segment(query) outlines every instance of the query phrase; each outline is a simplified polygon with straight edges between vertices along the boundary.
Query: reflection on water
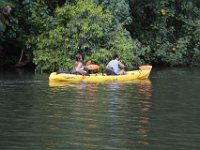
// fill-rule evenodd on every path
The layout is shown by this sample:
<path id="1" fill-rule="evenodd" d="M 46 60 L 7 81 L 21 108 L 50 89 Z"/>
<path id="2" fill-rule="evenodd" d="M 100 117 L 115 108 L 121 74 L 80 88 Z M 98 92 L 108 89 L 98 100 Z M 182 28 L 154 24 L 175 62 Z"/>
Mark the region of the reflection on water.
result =
<path id="1" fill-rule="evenodd" d="M 149 149 L 156 150 L 167 149 L 184 150 L 191 149 L 195 150 L 199 148 L 198 139 L 200 138 L 198 126 L 200 122 L 197 116 L 199 116 L 198 94 L 199 84 L 197 77 L 199 73 L 194 73 L 194 80 L 190 75 L 191 81 L 186 80 L 188 75 L 184 76 L 185 78 L 181 79 L 180 74 L 174 71 L 167 73 L 159 72 L 152 76 L 150 80 L 135 80 L 130 82 L 106 83 L 64 83 L 52 84 L 48 83 L 48 76 L 26 76 L 26 78 L 17 78 L 6 76 L 0 77 L 0 149 L 5 150 L 13 150 L 17 149 L 24 150 L 63 150 L 68 149 L 72 150 L 83 149 L 105 149 L 144 150 Z M 190 88 L 192 82 L 193 89 Z M 184 137 L 187 137 L 187 141 Z"/>
<path id="2" fill-rule="evenodd" d="M 146 139 L 149 133 L 148 125 L 150 120 L 148 114 L 148 110 L 151 106 L 152 85 L 150 80 L 137 80 L 130 82 L 107 83 L 102 84 L 88 83 L 71 83 L 51 84 L 50 87 L 51 99 L 52 99 L 48 105 L 50 106 L 53 114 L 49 115 L 57 121 L 61 119 L 68 129 L 64 128 L 58 122 L 48 128 L 54 131 L 54 132 L 58 132 L 63 129 L 70 134 L 70 138 L 68 137 L 64 143 L 59 142 L 62 146 L 65 142 L 70 148 L 75 149 L 78 147 L 82 147 L 86 149 L 95 149 L 99 147 L 101 149 L 130 148 L 134 145 L 139 144 L 145 145 L 150 142 Z M 54 147 L 54 145 L 50 145 L 49 148 Z M 63 116 L 64 113 L 67 116 Z"/>
<path id="3" fill-rule="evenodd" d="M 0 93 L 2 97 L 4 93 L 15 92 L 15 95 L 4 95 L 5 100 L 1 100 L 0 118 L 3 123 L 0 123 L 2 130 L 0 147 L 4 149 L 11 149 L 15 148 L 24 149 L 37 149 L 43 147 L 46 149 L 116 149 L 131 149 L 133 146 L 150 144 L 146 138 L 149 133 L 148 125 L 150 120 L 148 112 L 151 106 L 152 85 L 150 80 L 137 81 L 101 84 L 89 83 L 65 83 L 50 85 L 50 87 L 42 82 L 35 81 L 33 82 L 28 81 L 20 82 L 9 80 L 0 85 L 4 92 Z"/>
<path id="4" fill-rule="evenodd" d="M 139 84 L 138 93 L 142 99 L 140 99 L 138 104 L 140 109 L 139 110 L 139 115 L 140 113 L 138 120 L 138 130 L 139 136 L 138 143 L 141 144 L 147 145 L 151 143 L 147 140 L 147 137 L 150 133 L 148 126 L 150 122 L 149 111 L 152 105 L 152 99 L 151 101 L 152 93 L 152 85 L 150 80 L 144 80 Z"/>

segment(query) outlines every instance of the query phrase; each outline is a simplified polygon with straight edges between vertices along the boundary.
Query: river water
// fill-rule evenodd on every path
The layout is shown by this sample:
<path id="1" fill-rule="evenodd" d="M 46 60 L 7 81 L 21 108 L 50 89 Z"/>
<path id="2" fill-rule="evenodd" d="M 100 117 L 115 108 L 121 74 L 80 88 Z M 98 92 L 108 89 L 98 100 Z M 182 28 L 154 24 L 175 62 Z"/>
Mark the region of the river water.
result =
<path id="1" fill-rule="evenodd" d="M 77 83 L 53 84 L 48 84 L 48 74 L 36 74 L 22 70 L 16 71 L 0 71 L 0 150 L 200 150 L 200 68 L 154 68 L 148 80 L 127 82 L 109 83 Z"/>

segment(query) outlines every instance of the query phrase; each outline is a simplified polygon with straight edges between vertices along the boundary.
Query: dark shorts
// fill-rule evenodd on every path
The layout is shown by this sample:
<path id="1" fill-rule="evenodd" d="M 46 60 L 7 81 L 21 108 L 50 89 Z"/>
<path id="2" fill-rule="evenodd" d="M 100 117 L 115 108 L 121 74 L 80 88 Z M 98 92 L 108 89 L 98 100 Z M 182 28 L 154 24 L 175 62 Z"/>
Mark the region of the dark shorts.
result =
<path id="1" fill-rule="evenodd" d="M 117 74 L 112 70 L 110 69 L 106 69 L 106 74 L 109 75 L 119 75 Z"/>

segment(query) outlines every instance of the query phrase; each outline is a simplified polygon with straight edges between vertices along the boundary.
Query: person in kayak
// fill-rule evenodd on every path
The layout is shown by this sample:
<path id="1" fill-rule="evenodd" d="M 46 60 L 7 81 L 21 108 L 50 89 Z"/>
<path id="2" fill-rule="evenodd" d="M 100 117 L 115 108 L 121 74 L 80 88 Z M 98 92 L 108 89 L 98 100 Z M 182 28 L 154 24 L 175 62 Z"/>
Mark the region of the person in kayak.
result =
<path id="1" fill-rule="evenodd" d="M 74 71 L 79 74 L 84 75 L 88 75 L 87 71 L 86 71 L 83 69 L 87 67 L 84 67 L 82 61 L 83 61 L 82 56 L 81 54 L 77 54 L 75 57 L 75 60 Z"/>
<path id="2" fill-rule="evenodd" d="M 106 67 L 106 74 L 109 75 L 125 75 L 126 73 L 124 69 L 125 65 L 124 67 L 124 63 L 123 65 L 119 60 L 119 56 L 116 54 L 113 55 L 113 60 L 110 61 Z"/>

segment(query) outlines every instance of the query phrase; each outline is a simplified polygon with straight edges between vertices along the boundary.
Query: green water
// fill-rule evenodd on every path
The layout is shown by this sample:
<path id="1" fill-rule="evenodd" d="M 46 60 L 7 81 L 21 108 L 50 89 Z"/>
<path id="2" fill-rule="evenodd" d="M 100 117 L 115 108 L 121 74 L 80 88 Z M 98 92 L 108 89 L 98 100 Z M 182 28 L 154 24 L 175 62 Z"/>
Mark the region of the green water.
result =
<path id="1" fill-rule="evenodd" d="M 103 83 L 99 84 L 89 83 L 76 83 L 57 85 L 48 84 L 48 74 L 36 74 L 24 71 L 0 71 L 0 150 L 200 150 L 200 69 L 196 68 L 178 68 L 174 69 L 170 68 L 162 69 L 158 68 L 154 68 L 149 80 L 119 83 Z"/>

